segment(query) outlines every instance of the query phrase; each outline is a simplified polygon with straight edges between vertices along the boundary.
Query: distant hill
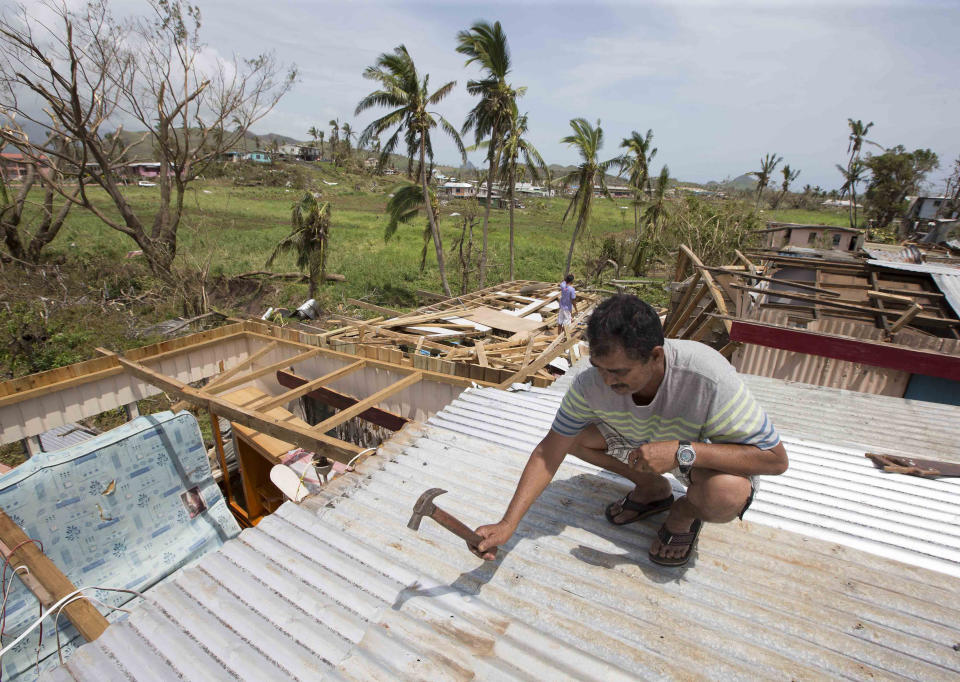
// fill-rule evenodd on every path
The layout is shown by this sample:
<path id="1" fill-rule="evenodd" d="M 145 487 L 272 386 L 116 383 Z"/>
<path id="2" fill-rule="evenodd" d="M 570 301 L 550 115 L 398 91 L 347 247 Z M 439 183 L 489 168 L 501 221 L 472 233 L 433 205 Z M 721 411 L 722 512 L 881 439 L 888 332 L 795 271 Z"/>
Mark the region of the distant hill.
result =
<path id="1" fill-rule="evenodd" d="M 756 190 L 757 181 L 756 178 L 748 173 L 745 173 L 731 180 L 720 183 L 722 186 L 737 190 Z"/>

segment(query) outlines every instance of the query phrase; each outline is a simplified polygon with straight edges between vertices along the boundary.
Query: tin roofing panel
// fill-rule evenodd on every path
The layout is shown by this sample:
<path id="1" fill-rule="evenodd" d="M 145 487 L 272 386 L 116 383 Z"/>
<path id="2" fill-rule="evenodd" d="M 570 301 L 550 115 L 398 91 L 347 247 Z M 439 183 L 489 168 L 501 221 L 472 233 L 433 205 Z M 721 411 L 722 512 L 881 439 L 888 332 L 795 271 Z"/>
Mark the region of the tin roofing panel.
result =
<path id="1" fill-rule="evenodd" d="M 493 520 L 508 502 L 531 447 L 549 427 L 562 390 L 554 387 L 512 393 L 472 388 L 424 425 L 410 424 L 361 464 L 357 475 L 338 478 L 319 496 L 281 510 L 151 592 L 131 616 L 70 658 L 53 679 L 176 677 L 214 679 L 344 678 L 515 679 L 778 678 L 880 678 L 950 679 L 960 671 L 956 623 L 960 621 L 960 581 L 943 570 L 958 565 L 957 514 L 960 490 L 945 483 L 883 475 L 857 465 L 864 460 L 857 451 L 793 438 L 786 444 L 794 460 L 789 474 L 766 481 L 745 521 L 705 527 L 694 560 L 683 570 L 652 565 L 646 554 L 660 518 L 615 528 L 603 519 L 603 505 L 627 492 L 626 482 L 570 458 L 531 510 L 497 562 L 482 562 L 465 550 L 462 542 L 426 518 L 417 533 L 405 527 L 415 499 L 430 486 L 450 491 L 436 502 L 471 526 Z M 912 534 L 914 544 L 898 547 L 900 562 L 877 555 L 875 547 Z M 871 542 L 870 554 L 852 546 Z M 938 561 L 937 572 L 922 567 Z"/>
<path id="2" fill-rule="evenodd" d="M 960 268 L 939 264 L 926 263 L 920 264 L 914 264 L 876 260 L 868 260 L 869 264 L 877 267 L 905 271 L 929 274 L 932 278 L 956 314 L 960 317 Z"/>

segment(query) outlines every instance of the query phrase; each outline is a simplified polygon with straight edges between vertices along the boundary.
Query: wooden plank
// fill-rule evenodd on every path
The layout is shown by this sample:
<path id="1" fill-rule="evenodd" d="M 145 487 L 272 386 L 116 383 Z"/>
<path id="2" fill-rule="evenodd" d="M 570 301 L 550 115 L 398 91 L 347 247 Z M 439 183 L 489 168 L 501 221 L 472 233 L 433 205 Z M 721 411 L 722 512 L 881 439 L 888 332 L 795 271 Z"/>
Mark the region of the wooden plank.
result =
<path id="1" fill-rule="evenodd" d="M 676 328 L 682 325 L 686 318 L 681 315 L 686 311 L 687 317 L 689 313 L 687 309 L 691 298 L 697 290 L 701 277 L 701 271 L 695 270 L 690 283 L 684 291 L 678 304 L 671 312 L 671 314 L 666 321 L 666 328 L 665 335 L 669 335 L 675 332 Z"/>
<path id="2" fill-rule="evenodd" d="M 366 365 L 366 360 L 360 360 L 351 364 L 333 371 L 316 379 L 310 380 L 305 384 L 294 388 L 293 389 L 275 397 L 265 403 L 257 405 L 257 409 L 265 412 L 277 407 L 282 406 L 308 393 L 314 389 L 334 381 L 362 368 Z"/>
<path id="3" fill-rule="evenodd" d="M 536 337 L 531 336 L 526 346 L 521 364 L 521 368 L 527 366 L 531 361 L 533 349 L 536 342 Z"/>
<path id="4" fill-rule="evenodd" d="M 354 405 L 339 412 L 335 415 L 314 426 L 313 430 L 320 432 L 325 432 L 359 415 L 367 409 L 376 405 L 387 398 L 421 381 L 423 377 L 423 371 L 416 371 L 411 374 L 366 398 L 359 401 Z"/>
<path id="5" fill-rule="evenodd" d="M 376 425 L 394 431 L 398 431 L 411 420 L 402 416 L 377 407 L 371 407 L 356 416 Z M 336 391 L 327 387 L 318 387 L 309 391 L 305 397 L 319 401 L 323 404 L 339 409 L 349 408 L 359 402 L 356 398 Z M 290 372 L 278 371 L 277 376 L 278 381 L 281 385 L 292 388 L 305 385 L 308 380 Z"/>
<path id="6" fill-rule="evenodd" d="M 0 551 L 14 569 L 22 565 L 27 567 L 30 576 L 41 588 L 36 596 L 47 609 L 59 600 L 76 591 L 76 587 L 24 532 L 4 511 L 0 508 L 0 540 L 3 546 Z M 96 640 L 110 624 L 89 600 L 81 599 L 64 606 L 63 611 L 77 630 L 88 642 Z M 25 586 L 31 587 L 28 581 L 24 581 Z"/>
<path id="7" fill-rule="evenodd" d="M 123 373 L 123 367 L 118 364 L 116 366 L 101 370 L 68 378 L 52 383 L 8 394 L 0 397 L 0 407 L 40 397 L 69 388 L 115 376 Z"/>
<path id="8" fill-rule="evenodd" d="M 715 302 L 712 298 L 703 308 L 696 318 L 687 326 L 683 334 L 678 338 L 685 339 L 690 339 L 699 340 L 698 332 L 701 332 L 701 325 L 708 325 L 710 321 L 708 318 L 715 306 Z"/>
<path id="9" fill-rule="evenodd" d="M 210 420 L 212 433 L 214 434 L 215 446 L 219 464 L 221 468 L 224 498 L 229 507 L 232 501 L 229 476 L 224 449 L 224 445 L 218 417 L 212 412 L 208 412 Z"/>
<path id="10" fill-rule="evenodd" d="M 204 386 L 205 390 L 209 391 L 247 368 L 259 359 L 278 347 L 278 341 L 273 341 L 251 355 L 245 360 L 229 370 L 223 372 L 215 377 Z"/>
<path id="11" fill-rule="evenodd" d="M 346 302 L 351 305 L 369 310 L 380 313 L 381 315 L 394 317 L 402 314 L 398 311 L 353 298 L 347 298 Z"/>
<path id="12" fill-rule="evenodd" d="M 883 342 L 863 340 L 750 321 L 731 319 L 730 341 L 735 341 L 864 364 L 960 381 L 960 356 L 914 349 Z"/>
<path id="13" fill-rule="evenodd" d="M 533 332 L 540 329 L 544 323 L 513 316 L 499 310 L 481 306 L 460 316 L 462 317 L 495 329 L 512 333 L 521 332 Z"/>
<path id="14" fill-rule="evenodd" d="M 509 387 L 514 383 L 521 382 L 528 376 L 537 372 L 548 364 L 552 360 L 556 357 L 563 354 L 571 347 L 580 341 L 577 337 L 570 337 L 558 336 L 555 342 L 556 345 L 551 344 L 538 358 L 528 365 L 524 366 L 520 370 L 503 381 L 498 386 L 498 388 L 505 389 Z"/>
<path id="15" fill-rule="evenodd" d="M 733 271 L 723 268 L 705 267 L 712 272 L 722 273 L 748 279 L 753 279 L 770 282 L 793 288 L 838 297 L 842 295 L 839 292 L 812 285 L 781 279 L 753 274 L 737 271 Z"/>
<path id="16" fill-rule="evenodd" d="M 919 304 L 915 303 L 898 318 L 894 321 L 889 330 L 890 334 L 895 334 L 916 317 L 922 308 Z"/>
<path id="17" fill-rule="evenodd" d="M 273 416 L 239 406 L 223 398 L 205 393 L 125 358 L 121 357 L 117 359 L 127 371 L 170 394 L 193 403 L 218 415 L 319 454 L 323 454 L 342 462 L 347 462 L 352 457 L 363 449 L 351 443 L 327 436 L 314 430 L 287 423 Z M 274 411 L 282 409 L 274 407 Z"/>
<path id="18" fill-rule="evenodd" d="M 208 346 L 222 343 L 244 337 L 243 331 L 225 336 L 219 336 L 202 340 L 167 351 L 141 357 L 138 361 L 142 363 L 153 363 L 159 360 L 165 359 L 192 352 Z"/>
<path id="19" fill-rule="evenodd" d="M 204 387 L 204 393 L 217 394 L 243 384 L 264 375 L 273 373 L 279 369 L 286 368 L 315 356 L 321 354 L 322 350 L 318 348 L 314 348 L 287 359 L 273 363 L 267 366 L 246 374 L 242 374 L 225 382 L 221 383 L 214 387 Z"/>
<path id="20" fill-rule="evenodd" d="M 474 347 L 476 351 L 477 356 L 480 367 L 488 367 L 489 365 L 487 357 L 485 352 L 484 345 L 483 341 L 478 341 Z"/>

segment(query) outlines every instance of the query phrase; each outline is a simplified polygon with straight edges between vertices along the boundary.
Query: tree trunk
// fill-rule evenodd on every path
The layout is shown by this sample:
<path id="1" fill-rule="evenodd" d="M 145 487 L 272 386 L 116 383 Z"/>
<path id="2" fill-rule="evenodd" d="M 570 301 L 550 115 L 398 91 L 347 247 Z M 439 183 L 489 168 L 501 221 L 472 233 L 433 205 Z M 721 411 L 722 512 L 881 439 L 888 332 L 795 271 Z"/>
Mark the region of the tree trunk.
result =
<path id="1" fill-rule="evenodd" d="M 485 288 L 488 248 L 488 226 L 492 200 L 492 182 L 495 172 L 495 140 L 492 135 L 489 149 L 490 159 L 487 181 L 487 190 L 486 203 L 482 231 L 482 247 L 479 268 L 479 289 Z"/>
<path id="2" fill-rule="evenodd" d="M 514 248 L 514 213 L 515 173 L 515 164 L 511 164 L 509 182 L 509 280 L 513 281 L 515 277 Z"/>
<path id="3" fill-rule="evenodd" d="M 435 247 L 442 288 L 446 296 L 452 297 L 453 295 L 448 283 L 445 270 L 444 254 L 442 244 L 441 236 L 433 211 L 433 205 L 430 199 L 426 173 L 425 154 L 425 134 L 421 132 L 420 149 L 420 165 L 423 195 L 424 199 L 425 207 Z"/>

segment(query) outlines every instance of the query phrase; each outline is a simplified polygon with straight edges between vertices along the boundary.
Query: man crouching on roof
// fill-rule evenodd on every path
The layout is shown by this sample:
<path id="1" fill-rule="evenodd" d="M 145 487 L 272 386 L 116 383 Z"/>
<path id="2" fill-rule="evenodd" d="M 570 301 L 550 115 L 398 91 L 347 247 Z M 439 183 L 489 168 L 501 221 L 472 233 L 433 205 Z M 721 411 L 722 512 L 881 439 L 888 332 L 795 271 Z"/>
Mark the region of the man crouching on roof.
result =
<path id="1" fill-rule="evenodd" d="M 551 480 L 567 453 L 623 476 L 635 484 L 635 489 L 606 507 L 606 517 L 614 526 L 627 524 L 670 510 L 649 551 L 651 562 L 676 567 L 689 561 L 703 522 L 725 523 L 742 516 L 752 501 L 760 475 L 778 475 L 788 468 L 787 454 L 774 427 L 726 359 L 710 347 L 695 341 L 664 339 L 662 325 L 653 308 L 633 295 L 616 295 L 602 302 L 589 319 L 587 330 L 592 367 L 578 375 L 565 395 L 550 431 L 532 452 L 501 522 L 479 527 L 476 532 L 486 539 L 478 546 L 484 559 L 494 559 L 491 548 L 506 545 L 524 515 Z M 666 473 L 671 472 L 686 488 L 686 495 L 675 500 Z"/>

